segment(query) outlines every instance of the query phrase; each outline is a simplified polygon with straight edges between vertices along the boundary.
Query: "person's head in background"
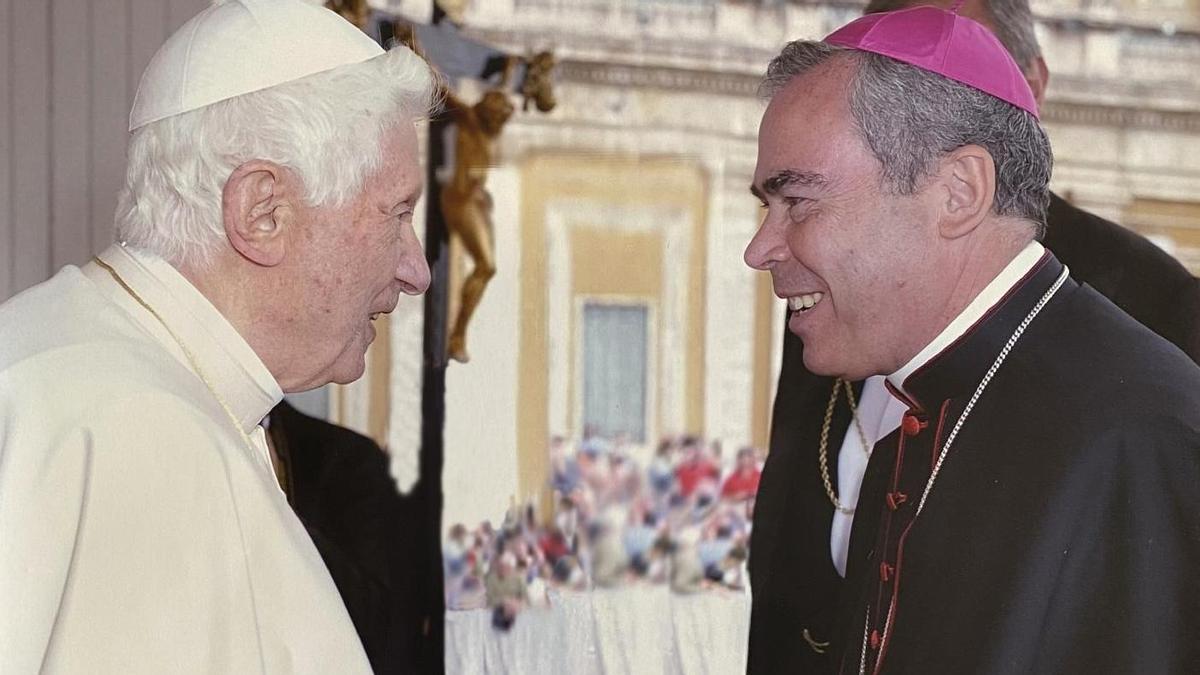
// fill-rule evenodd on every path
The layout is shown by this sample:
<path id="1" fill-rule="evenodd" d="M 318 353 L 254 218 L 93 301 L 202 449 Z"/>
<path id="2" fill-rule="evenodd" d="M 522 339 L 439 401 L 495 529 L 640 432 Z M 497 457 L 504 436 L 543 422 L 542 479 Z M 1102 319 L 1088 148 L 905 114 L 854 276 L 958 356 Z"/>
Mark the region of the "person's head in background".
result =
<path id="1" fill-rule="evenodd" d="M 1033 16 L 1028 0 L 965 0 L 958 10 L 958 14 L 976 21 L 991 30 L 1012 56 L 1025 75 L 1039 107 L 1043 105 L 1049 74 L 1036 34 Z M 894 11 L 922 5 L 927 5 L 950 9 L 955 4 L 953 0 L 871 0 L 864 10 L 864 14 Z"/>
<path id="2" fill-rule="evenodd" d="M 757 452 L 755 448 L 750 446 L 745 446 L 739 449 L 736 458 L 736 467 L 738 471 L 749 472 L 757 468 Z"/>

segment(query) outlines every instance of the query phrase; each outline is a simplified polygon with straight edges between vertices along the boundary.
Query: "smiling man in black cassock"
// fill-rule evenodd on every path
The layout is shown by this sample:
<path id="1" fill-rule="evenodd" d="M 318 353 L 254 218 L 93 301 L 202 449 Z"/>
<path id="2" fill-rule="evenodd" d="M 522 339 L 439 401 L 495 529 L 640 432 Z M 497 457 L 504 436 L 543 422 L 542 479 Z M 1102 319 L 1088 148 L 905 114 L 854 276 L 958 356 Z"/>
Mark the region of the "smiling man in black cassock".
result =
<path id="1" fill-rule="evenodd" d="M 774 402 L 770 449 L 756 501 L 749 571 L 754 590 L 748 666 L 751 675 L 828 671 L 828 636 L 846 569 L 846 557 L 858 493 L 872 446 L 899 426 L 906 408 L 886 391 L 884 375 L 848 385 L 840 379 L 813 374 L 803 367 L 803 344 L 797 336 L 785 330 L 777 396 Z M 1195 361 L 1200 362 L 1200 282 L 1174 258 L 1137 233 L 1078 208 L 1051 192 L 1043 245 L 1071 269 L 1071 278 L 1098 291 L 1141 323 L 1179 347 Z M 1051 77 L 1039 44 L 1028 0 L 966 0 L 957 11 L 991 29 L 1019 65 L 1040 107 Z M 920 4 L 950 7 L 949 0 L 870 0 L 863 13 L 890 11 Z"/>
<path id="2" fill-rule="evenodd" d="M 862 17 L 820 42 L 793 42 L 771 64 L 764 87 L 771 100 L 762 122 L 753 190 L 766 206 L 765 220 L 745 252 L 750 266 L 770 271 L 776 292 L 793 306 L 788 328 L 804 341 L 807 369 L 853 380 L 885 374 L 888 392 L 905 410 L 900 428 L 874 446 L 859 496 L 846 565 L 846 581 L 829 651 L 833 668 L 842 672 L 976 673 L 1185 672 L 1200 656 L 1194 637 L 1200 625 L 1200 454 L 1200 371 L 1182 352 L 1070 277 L 1069 270 L 1035 240 L 1045 223 L 1051 156 L 1032 93 L 1020 70 L 993 35 L 977 23 L 941 9 L 926 7 Z"/>

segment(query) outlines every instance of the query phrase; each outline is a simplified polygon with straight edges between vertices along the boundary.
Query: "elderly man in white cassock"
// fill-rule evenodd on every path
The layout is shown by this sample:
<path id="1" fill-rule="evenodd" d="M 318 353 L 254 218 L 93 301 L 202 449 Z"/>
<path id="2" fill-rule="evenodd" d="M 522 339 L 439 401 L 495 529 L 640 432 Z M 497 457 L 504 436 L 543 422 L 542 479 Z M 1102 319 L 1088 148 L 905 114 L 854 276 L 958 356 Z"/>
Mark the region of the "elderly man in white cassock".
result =
<path id="1" fill-rule="evenodd" d="M 285 393 L 360 378 L 375 318 L 393 309 L 402 294 L 420 295 L 429 285 L 429 271 L 411 221 L 423 185 L 414 123 L 428 114 L 434 90 L 428 65 L 404 47 L 387 52 L 334 13 L 299 0 L 229 0 L 205 9 L 166 41 L 142 77 L 131 111 L 127 174 L 116 217 L 117 243 L 80 268 L 72 266 L 0 306 L 0 673 L 339 673 L 370 672 L 367 659 L 323 562 L 276 481 L 260 421 Z"/>

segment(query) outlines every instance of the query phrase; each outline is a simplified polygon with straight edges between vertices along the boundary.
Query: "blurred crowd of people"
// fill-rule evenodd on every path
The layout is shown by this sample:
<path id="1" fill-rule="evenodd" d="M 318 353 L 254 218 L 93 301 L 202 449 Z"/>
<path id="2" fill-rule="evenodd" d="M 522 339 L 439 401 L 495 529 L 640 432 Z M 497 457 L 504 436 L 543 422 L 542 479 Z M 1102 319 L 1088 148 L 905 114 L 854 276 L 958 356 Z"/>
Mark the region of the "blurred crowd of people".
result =
<path id="1" fill-rule="evenodd" d="M 541 520 L 532 505 L 510 507 L 499 529 L 486 520 L 472 531 L 460 522 L 450 528 L 444 546 L 447 610 L 493 609 L 493 625 L 503 630 L 511 627 L 519 610 L 529 606 L 548 606 L 557 589 L 584 590 L 640 583 L 665 584 L 680 594 L 715 588 L 743 591 L 751 521 L 763 460 L 760 450 L 744 446 L 731 458 L 724 455 L 721 444 L 691 436 L 663 439 L 644 468 L 634 459 L 632 446 L 622 438 L 608 439 L 588 432 L 577 445 L 559 436 L 550 442 L 554 512 Z"/>

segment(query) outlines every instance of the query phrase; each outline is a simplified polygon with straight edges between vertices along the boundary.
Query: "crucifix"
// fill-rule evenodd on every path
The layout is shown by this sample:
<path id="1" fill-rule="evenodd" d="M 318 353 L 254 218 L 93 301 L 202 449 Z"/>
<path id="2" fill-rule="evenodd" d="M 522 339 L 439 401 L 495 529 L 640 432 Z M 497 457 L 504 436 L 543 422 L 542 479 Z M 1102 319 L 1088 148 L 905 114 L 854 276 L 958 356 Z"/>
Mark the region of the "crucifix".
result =
<path id="1" fill-rule="evenodd" d="M 495 258 L 491 213 L 492 200 L 486 189 L 486 175 L 495 162 L 497 139 L 515 110 L 508 90 L 516 75 L 524 111 L 532 106 L 544 114 L 556 107 L 551 78 L 556 59 L 547 51 L 526 58 L 505 53 L 461 34 L 463 2 L 456 0 L 436 0 L 430 24 L 413 23 L 372 11 L 365 0 L 330 0 L 327 5 L 380 41 L 385 48 L 402 42 L 424 57 L 442 74 L 446 109 L 429 122 L 425 247 L 432 278 L 425 300 L 421 441 L 417 482 L 406 498 L 412 515 L 405 532 L 396 532 L 395 543 L 412 566 L 405 571 L 404 607 L 397 608 L 403 628 L 394 630 L 399 649 L 414 652 L 409 665 L 424 673 L 443 672 L 444 626 L 443 572 L 441 555 L 442 473 L 444 460 L 445 376 L 450 357 L 464 364 L 469 358 L 466 349 L 467 327 L 499 262 Z M 458 317 L 449 317 L 449 240 L 457 236 L 474 267 L 461 288 Z M 491 83 L 477 102 L 465 102 L 452 89 L 462 77 Z M 438 179 L 449 168 L 445 185 Z"/>
<path id="2" fill-rule="evenodd" d="M 467 327 L 489 281 L 496 271 L 492 217 L 492 199 L 486 188 L 487 173 L 496 161 L 496 145 L 504 127 L 515 111 L 506 88 L 514 70 L 520 64 L 528 66 L 522 89 L 525 110 L 532 102 L 542 113 L 552 110 L 555 104 L 549 77 L 554 65 L 553 55 L 543 51 L 528 61 L 514 56 L 507 57 L 499 84 L 492 87 L 474 104 L 465 103 L 453 91 L 445 90 L 446 107 L 454 138 L 453 174 L 441 188 L 440 207 L 448 233 L 459 240 L 473 263 L 473 269 L 462 285 L 460 305 L 449 336 L 447 349 L 449 358 L 462 363 L 469 362 L 466 341 Z"/>

